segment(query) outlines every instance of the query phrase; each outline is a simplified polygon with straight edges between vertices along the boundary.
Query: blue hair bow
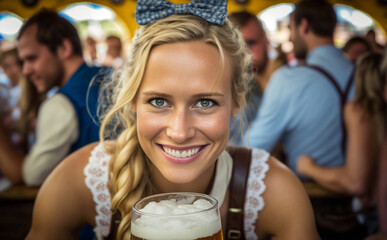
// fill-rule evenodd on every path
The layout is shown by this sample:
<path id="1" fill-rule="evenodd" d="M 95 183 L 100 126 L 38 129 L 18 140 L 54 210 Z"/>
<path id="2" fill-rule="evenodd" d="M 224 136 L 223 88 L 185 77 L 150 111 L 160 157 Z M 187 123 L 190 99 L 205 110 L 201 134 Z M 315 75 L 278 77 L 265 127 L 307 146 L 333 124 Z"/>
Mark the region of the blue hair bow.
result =
<path id="1" fill-rule="evenodd" d="M 219 25 L 223 25 L 224 22 L 227 15 L 227 0 L 193 0 L 187 4 L 180 4 L 176 5 L 170 2 L 163 0 L 138 0 L 135 14 L 137 23 L 140 25 L 144 25 L 150 22 L 167 17 L 173 14 L 192 14 L 198 16 L 211 23 Z"/>

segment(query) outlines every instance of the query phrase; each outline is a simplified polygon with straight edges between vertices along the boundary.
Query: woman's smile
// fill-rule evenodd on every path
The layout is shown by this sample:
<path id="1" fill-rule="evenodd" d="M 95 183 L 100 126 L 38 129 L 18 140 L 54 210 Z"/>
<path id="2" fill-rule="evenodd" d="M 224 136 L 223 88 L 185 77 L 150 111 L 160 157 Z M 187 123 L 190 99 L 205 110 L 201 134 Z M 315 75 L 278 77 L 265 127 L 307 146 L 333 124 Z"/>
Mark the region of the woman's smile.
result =
<path id="1" fill-rule="evenodd" d="M 162 145 L 160 145 L 164 153 L 164 156 L 170 161 L 177 164 L 187 164 L 192 162 L 196 160 L 200 155 L 205 146 L 197 146 L 181 148 L 173 147 Z"/>

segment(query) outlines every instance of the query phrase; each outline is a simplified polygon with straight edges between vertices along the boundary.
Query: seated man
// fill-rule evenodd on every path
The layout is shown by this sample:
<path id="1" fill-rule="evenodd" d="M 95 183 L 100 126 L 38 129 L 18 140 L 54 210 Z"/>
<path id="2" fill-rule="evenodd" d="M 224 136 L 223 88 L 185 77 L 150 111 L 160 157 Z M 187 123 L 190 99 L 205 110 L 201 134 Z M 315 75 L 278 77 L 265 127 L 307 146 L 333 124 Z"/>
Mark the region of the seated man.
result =
<path id="1" fill-rule="evenodd" d="M 0 127 L 0 170 L 14 183 L 23 182 L 27 185 L 36 186 L 41 185 L 50 172 L 70 153 L 91 142 L 98 140 L 99 127 L 95 122 L 98 94 L 99 90 L 98 81 L 91 82 L 97 74 L 105 70 L 99 67 L 90 67 L 84 62 L 81 44 L 76 28 L 69 22 L 52 11 L 42 10 L 27 20 L 20 30 L 18 38 L 18 49 L 19 55 L 23 62 L 23 72 L 33 83 L 39 92 L 46 93 L 55 87 L 59 87 L 59 91 L 43 102 L 39 110 L 36 129 L 36 142 L 32 147 L 28 154 L 24 156 L 13 147 L 1 126 Z"/>

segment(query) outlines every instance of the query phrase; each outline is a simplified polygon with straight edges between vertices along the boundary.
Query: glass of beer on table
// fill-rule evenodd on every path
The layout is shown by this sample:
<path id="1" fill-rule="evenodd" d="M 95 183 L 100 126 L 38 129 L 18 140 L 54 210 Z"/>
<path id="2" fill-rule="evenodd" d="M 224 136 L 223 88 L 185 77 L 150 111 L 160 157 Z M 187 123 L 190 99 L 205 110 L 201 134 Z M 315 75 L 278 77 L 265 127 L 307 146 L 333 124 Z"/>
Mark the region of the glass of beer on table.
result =
<path id="1" fill-rule="evenodd" d="M 133 206 L 131 221 L 131 240 L 145 239 L 150 240 L 192 240 L 196 239 L 209 240 L 223 240 L 220 215 L 217 200 L 211 196 L 205 194 L 195 193 L 165 193 L 163 194 L 158 194 L 143 198 Z"/>

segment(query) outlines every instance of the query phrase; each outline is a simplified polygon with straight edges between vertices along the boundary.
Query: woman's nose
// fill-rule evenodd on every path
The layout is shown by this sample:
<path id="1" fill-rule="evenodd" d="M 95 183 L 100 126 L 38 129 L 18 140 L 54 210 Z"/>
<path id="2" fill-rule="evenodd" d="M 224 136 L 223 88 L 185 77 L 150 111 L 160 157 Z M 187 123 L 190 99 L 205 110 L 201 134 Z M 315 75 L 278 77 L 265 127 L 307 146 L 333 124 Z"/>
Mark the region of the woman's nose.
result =
<path id="1" fill-rule="evenodd" d="M 193 125 L 193 121 L 192 117 L 189 112 L 189 110 L 182 109 L 182 110 L 175 111 L 173 112 L 168 120 L 169 122 L 166 131 L 167 136 L 177 143 L 183 143 L 188 140 L 194 136 L 195 132 Z"/>

